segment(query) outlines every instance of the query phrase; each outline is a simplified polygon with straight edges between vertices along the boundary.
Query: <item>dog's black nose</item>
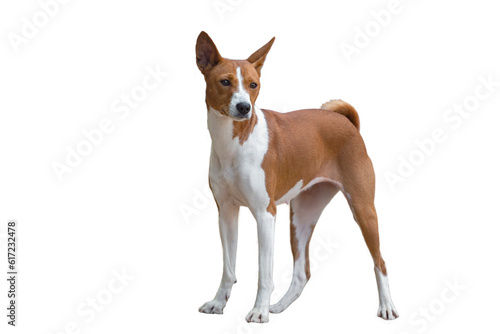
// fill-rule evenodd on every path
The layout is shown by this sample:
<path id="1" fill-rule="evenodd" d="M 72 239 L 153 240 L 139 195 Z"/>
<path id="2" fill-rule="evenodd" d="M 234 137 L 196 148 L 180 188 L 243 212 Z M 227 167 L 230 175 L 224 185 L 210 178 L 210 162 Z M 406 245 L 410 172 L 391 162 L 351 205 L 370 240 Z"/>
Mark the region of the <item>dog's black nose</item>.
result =
<path id="1" fill-rule="evenodd" d="M 236 105 L 237 110 L 243 115 L 247 114 L 250 111 L 251 107 L 249 103 L 245 102 L 241 102 Z"/>

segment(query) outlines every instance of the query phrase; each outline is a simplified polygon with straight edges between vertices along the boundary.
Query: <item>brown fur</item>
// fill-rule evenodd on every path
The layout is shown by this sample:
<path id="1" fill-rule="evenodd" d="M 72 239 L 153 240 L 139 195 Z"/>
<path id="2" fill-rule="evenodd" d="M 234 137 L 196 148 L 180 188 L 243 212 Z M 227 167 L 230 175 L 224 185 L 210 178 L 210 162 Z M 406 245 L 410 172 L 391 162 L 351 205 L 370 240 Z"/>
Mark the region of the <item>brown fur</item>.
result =
<path id="1" fill-rule="evenodd" d="M 349 119 L 359 131 L 360 129 L 360 123 L 359 116 L 356 110 L 350 104 L 339 99 L 331 100 L 323 104 L 320 109 L 323 109 L 333 111 L 343 115 Z"/>
<path id="2" fill-rule="evenodd" d="M 234 138 L 238 137 L 240 145 L 243 145 L 249 137 L 258 121 L 258 120 L 254 112 L 249 120 L 242 121 L 240 122 L 233 121 L 233 138 Z"/>
<path id="3" fill-rule="evenodd" d="M 290 239 L 292 251 L 292 253 L 294 261 L 299 258 L 300 253 L 299 251 L 298 244 L 298 240 L 296 236 L 296 229 L 295 225 L 292 223 L 290 225 Z M 290 207 L 290 221 L 292 222 L 293 220 L 293 209 L 291 205 Z"/>
<path id="4" fill-rule="evenodd" d="M 274 42 L 274 37 L 265 45 L 255 52 L 247 60 L 233 60 L 222 57 L 210 37 L 203 31 L 198 38 L 196 46 L 196 58 L 198 66 L 205 78 L 206 84 L 206 98 L 207 110 L 210 107 L 218 111 L 223 115 L 228 115 L 231 98 L 234 93 L 238 89 L 239 83 L 236 73 L 237 66 L 240 66 L 241 74 L 245 81 L 242 84 L 250 97 L 252 108 L 254 108 L 255 102 L 260 90 L 260 75 L 263 64 L 267 54 Z M 238 121 L 233 121 L 233 138 L 238 137 L 241 145 L 247 140 L 257 122 L 257 118 L 253 111 L 250 120 Z M 219 81 L 227 79 L 231 82 L 231 86 L 222 86 Z M 256 83 L 257 87 L 253 89 L 249 87 L 251 83 Z"/>
<path id="5" fill-rule="evenodd" d="M 298 245 L 299 241 L 297 238 L 297 229 L 293 222 L 293 208 L 294 207 L 290 206 L 290 239 L 294 264 L 298 260 L 300 255 L 300 251 Z M 311 275 L 310 272 L 309 248 L 309 247 L 313 231 L 316 225 L 314 223 L 311 227 L 311 234 L 307 242 L 305 250 L 305 271 L 307 280 L 309 280 Z"/>
<path id="6" fill-rule="evenodd" d="M 373 169 L 359 131 L 360 124 L 358 114 L 352 106 L 340 100 L 333 100 L 324 104 L 321 109 L 306 109 L 283 114 L 263 109 L 269 132 L 269 141 L 268 150 L 262 163 L 265 174 L 266 187 L 270 200 L 267 211 L 276 216 L 276 202 L 301 180 L 304 186 L 317 177 L 324 177 L 338 182 L 342 185 L 355 219 L 359 225 L 376 266 L 386 275 L 385 264 L 380 254 L 377 217 L 373 202 L 374 198 L 375 180 Z M 260 89 L 260 73 L 266 56 L 274 41 L 274 38 L 245 60 L 232 60 L 221 57 L 214 43 L 206 33 L 202 32 L 198 38 L 196 49 L 196 58 L 199 69 L 204 74 L 207 85 L 206 92 L 206 104 L 227 116 L 229 102 L 238 85 L 236 69 L 239 65 L 245 80 L 243 85 L 249 94 L 253 108 Z M 234 123 L 233 138 L 238 137 L 240 144 L 244 144 L 253 130 L 257 121 L 252 110 L 252 119 Z M 231 80 L 232 86 L 219 85 L 222 79 Z M 251 81 L 258 84 L 256 89 L 249 88 Z M 307 258 L 307 274 L 309 277 L 309 263 Z M 294 246 L 294 237 L 292 236 L 292 250 Z"/>
<path id="7" fill-rule="evenodd" d="M 276 215 L 276 201 L 282 197 L 302 179 L 304 187 L 312 180 L 318 177 L 323 177 L 337 181 L 342 184 L 345 192 L 351 197 L 349 201 L 353 214 L 361 229 L 366 242 L 377 267 L 386 275 L 385 266 L 380 254 L 377 218 L 375 208 L 373 204 L 375 180 L 372 164 L 367 154 L 363 139 L 354 123 L 339 113 L 321 109 L 308 109 L 285 113 L 279 113 L 268 110 L 263 110 L 269 130 L 269 147 L 262 164 L 266 177 L 266 188 L 271 200 L 268 209 L 271 214 Z"/>
<path id="8" fill-rule="evenodd" d="M 266 186 L 272 201 L 276 201 L 284 195 L 302 179 L 304 186 L 316 177 L 328 177 L 334 180 L 339 180 L 341 173 L 339 162 L 343 154 L 358 152 L 367 158 L 363 142 L 356 128 L 344 116 L 327 110 L 317 109 L 308 109 L 285 113 L 279 113 L 268 110 L 263 110 L 269 129 L 269 144 L 268 151 L 263 160 L 262 166 L 266 174 Z"/>
<path id="9" fill-rule="evenodd" d="M 305 266 L 305 271 L 307 280 L 309 280 L 311 276 L 310 267 L 309 250 L 310 242 L 312 238 L 312 234 L 314 231 L 316 224 L 315 224 L 311 226 L 311 237 L 308 239 L 305 251 L 305 261 L 306 259 Z"/>

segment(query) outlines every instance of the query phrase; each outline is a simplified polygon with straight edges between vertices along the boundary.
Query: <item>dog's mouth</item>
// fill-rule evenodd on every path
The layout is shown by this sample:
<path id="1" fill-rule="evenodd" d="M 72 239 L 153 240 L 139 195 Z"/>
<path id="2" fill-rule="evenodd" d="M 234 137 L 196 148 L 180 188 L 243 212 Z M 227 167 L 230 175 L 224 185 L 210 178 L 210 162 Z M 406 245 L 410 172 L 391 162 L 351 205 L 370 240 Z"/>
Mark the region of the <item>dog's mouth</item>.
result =
<path id="1" fill-rule="evenodd" d="M 229 116 L 229 107 L 227 106 L 223 106 L 220 111 L 220 114 L 224 116 Z"/>
<path id="2" fill-rule="evenodd" d="M 244 115 L 240 114 L 239 114 L 235 116 L 234 115 L 230 115 L 230 117 L 234 120 L 239 122 L 244 121 L 250 119 L 251 115 L 251 112 L 248 113 Z"/>
<path id="3" fill-rule="evenodd" d="M 230 118 L 235 121 L 240 122 L 250 119 L 253 111 L 253 107 L 251 111 L 246 114 L 242 114 L 238 111 L 236 110 L 232 110 L 229 106 L 225 106 L 223 107 L 222 107 L 220 112 L 221 116 L 225 116 Z"/>

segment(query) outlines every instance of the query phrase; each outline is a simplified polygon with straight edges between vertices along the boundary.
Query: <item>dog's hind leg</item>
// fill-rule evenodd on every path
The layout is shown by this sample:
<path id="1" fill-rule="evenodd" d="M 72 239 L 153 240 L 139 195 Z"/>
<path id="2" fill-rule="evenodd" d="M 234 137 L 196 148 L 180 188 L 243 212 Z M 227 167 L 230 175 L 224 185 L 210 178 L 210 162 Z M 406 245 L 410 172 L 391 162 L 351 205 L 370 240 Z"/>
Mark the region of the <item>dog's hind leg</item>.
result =
<path id="1" fill-rule="evenodd" d="M 342 181 L 344 194 L 351 208 L 355 220 L 358 224 L 374 262 L 376 279 L 379 295 L 379 307 L 377 315 L 386 320 L 395 320 L 399 315 L 392 301 L 388 281 L 386 266 L 381 254 L 378 229 L 378 219 L 374 204 L 375 184 L 375 177 L 372 165 L 370 160 L 367 156 L 364 162 L 358 158 L 357 164 L 352 163 L 348 173 L 344 173 Z"/>
<path id="2" fill-rule="evenodd" d="M 310 277 L 309 250 L 309 245 L 314 228 L 322 212 L 325 207 L 339 190 L 337 186 L 331 183 L 323 182 L 315 185 L 301 193 L 290 202 L 290 215 L 291 223 L 290 227 L 291 239 L 291 244 L 294 262 L 293 276 L 290 287 L 286 293 L 277 304 L 271 306 L 270 312 L 275 313 L 279 313 L 283 311 L 293 302 L 299 297 L 306 284 Z"/>

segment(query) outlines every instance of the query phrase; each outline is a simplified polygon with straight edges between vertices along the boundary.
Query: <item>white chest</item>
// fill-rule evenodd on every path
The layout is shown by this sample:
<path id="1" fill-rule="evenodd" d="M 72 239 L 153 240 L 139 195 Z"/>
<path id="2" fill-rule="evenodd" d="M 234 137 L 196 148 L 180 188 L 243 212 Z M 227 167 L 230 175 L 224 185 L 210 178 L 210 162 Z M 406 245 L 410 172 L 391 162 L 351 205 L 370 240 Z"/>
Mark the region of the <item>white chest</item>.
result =
<path id="1" fill-rule="evenodd" d="M 238 205 L 248 206 L 257 205 L 268 205 L 269 199 L 265 185 L 265 173 L 261 166 L 268 147 L 268 131 L 264 116 L 260 109 L 254 108 L 258 119 L 253 131 L 245 142 L 241 144 L 238 137 L 233 138 L 233 121 L 227 117 L 219 116 L 216 111 L 210 109 L 208 117 L 208 126 L 212 139 L 212 145 L 209 176 L 211 186 L 215 197 L 219 204 L 224 201 L 230 201 Z"/>

